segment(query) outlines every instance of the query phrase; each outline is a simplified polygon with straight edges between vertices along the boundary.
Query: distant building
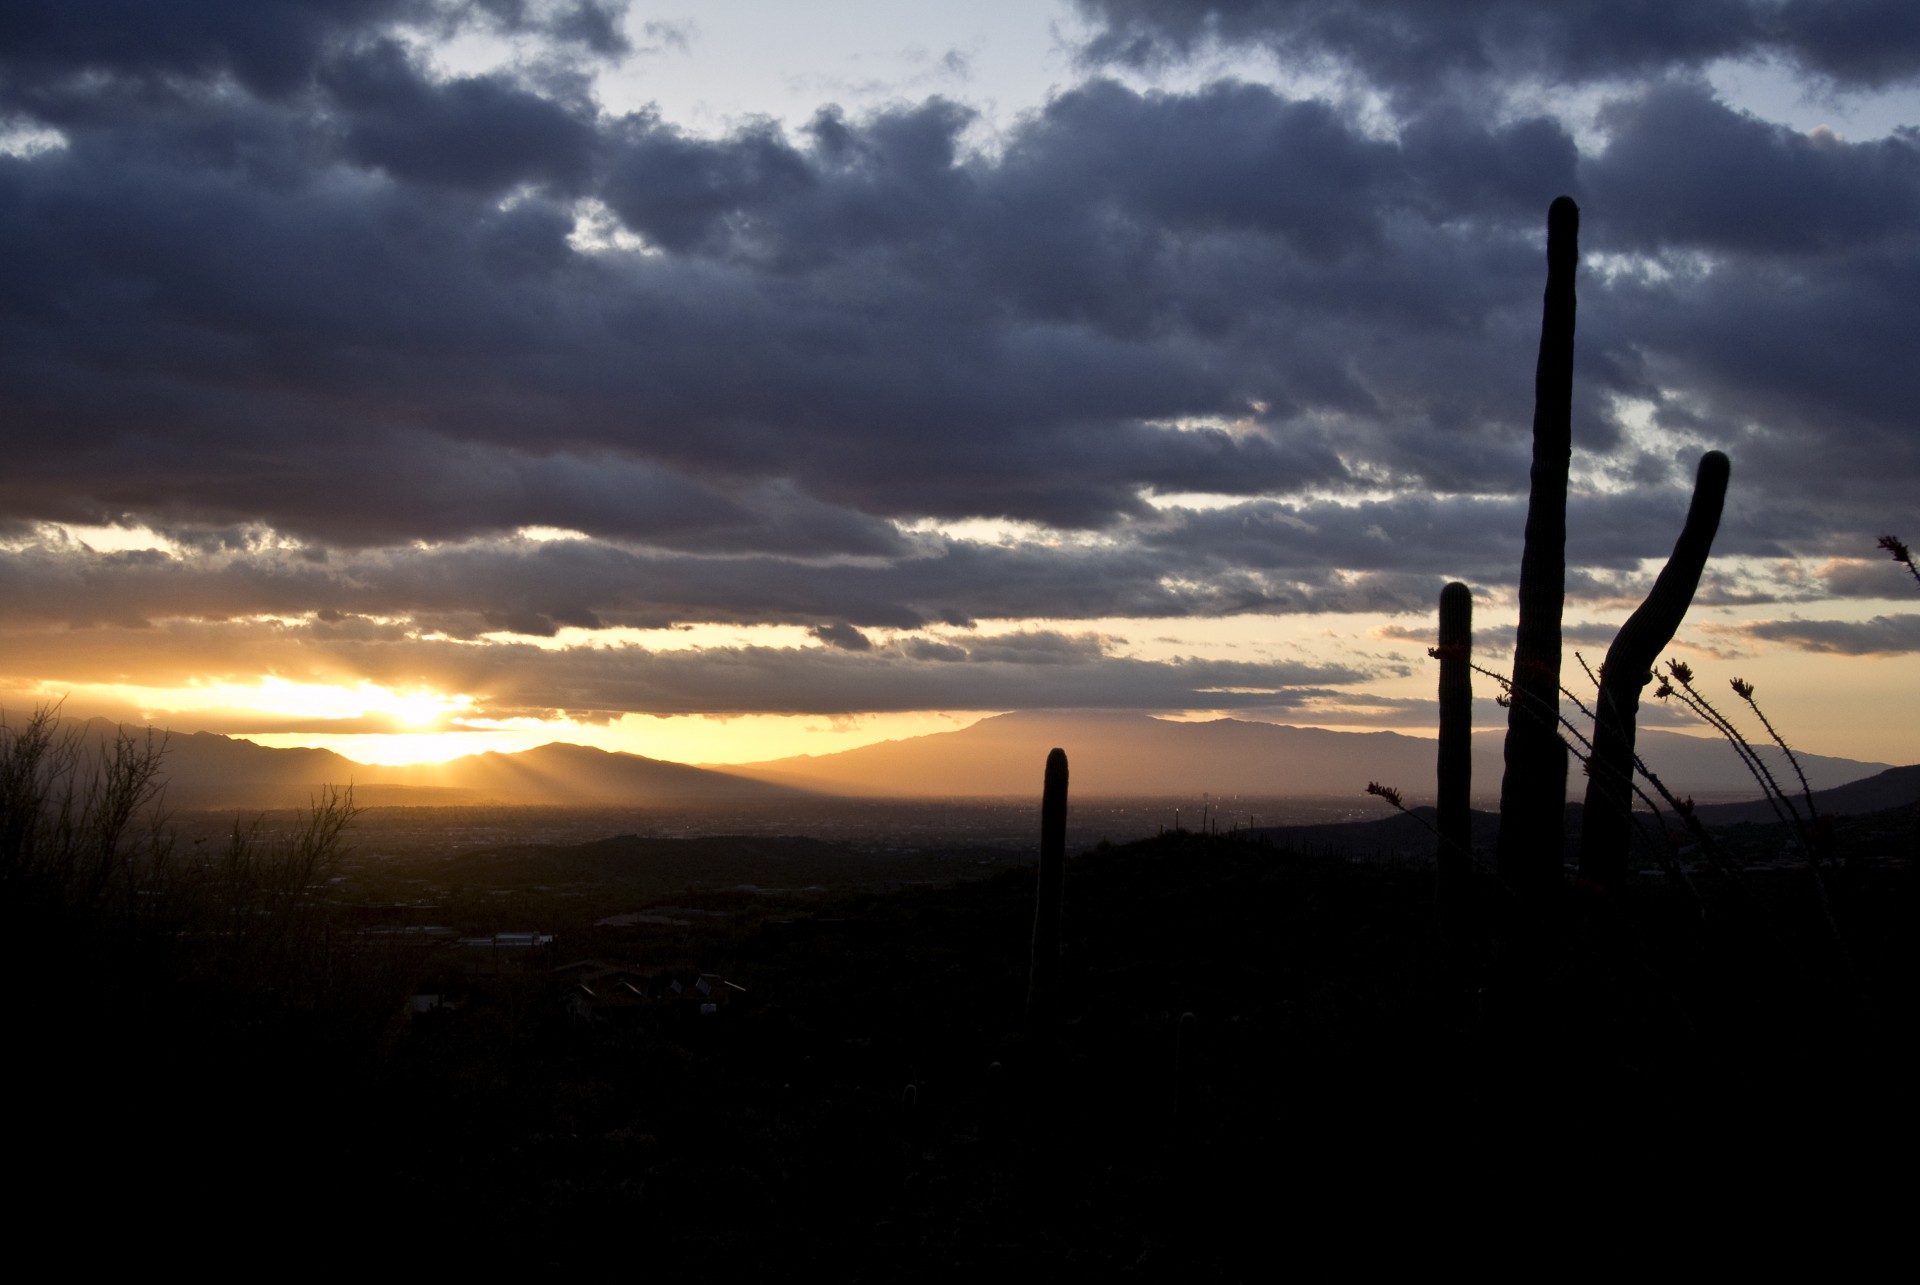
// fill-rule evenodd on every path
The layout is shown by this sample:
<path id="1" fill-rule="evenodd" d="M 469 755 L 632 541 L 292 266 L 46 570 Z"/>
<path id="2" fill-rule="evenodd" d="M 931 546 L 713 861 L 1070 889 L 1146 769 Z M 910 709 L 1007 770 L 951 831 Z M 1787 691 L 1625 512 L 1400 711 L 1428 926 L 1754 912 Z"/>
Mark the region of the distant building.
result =
<path id="1" fill-rule="evenodd" d="M 457 943 L 466 956 L 466 971 L 472 974 L 497 976 L 520 971 L 551 956 L 558 939 L 552 934 L 536 932 L 502 932 L 486 936 L 460 937 Z"/>

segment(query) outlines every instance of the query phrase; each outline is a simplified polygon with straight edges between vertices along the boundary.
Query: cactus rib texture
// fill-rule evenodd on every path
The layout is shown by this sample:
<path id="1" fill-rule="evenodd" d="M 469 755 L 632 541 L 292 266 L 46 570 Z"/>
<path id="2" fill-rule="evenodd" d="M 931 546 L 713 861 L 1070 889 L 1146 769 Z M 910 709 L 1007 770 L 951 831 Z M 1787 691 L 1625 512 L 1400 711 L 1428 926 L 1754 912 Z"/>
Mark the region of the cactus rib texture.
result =
<path id="1" fill-rule="evenodd" d="M 1041 845 L 1026 1022 L 1029 1041 L 1041 1049 L 1051 1044 L 1055 1028 L 1058 993 L 1061 930 L 1064 906 L 1065 834 L 1068 785 L 1068 764 L 1064 749 L 1053 748 L 1046 759 L 1042 804 Z"/>
<path id="2" fill-rule="evenodd" d="M 1685 524 L 1671 555 L 1645 600 L 1620 629 L 1609 649 L 1601 673 L 1582 823 L 1579 875 L 1583 886 L 1616 891 L 1624 880 L 1630 835 L 1635 737 L 1640 694 L 1662 649 L 1668 645 L 1691 603 L 1720 521 L 1730 472 L 1728 456 L 1712 450 L 1701 458 Z"/>
<path id="3" fill-rule="evenodd" d="M 1501 797 L 1497 864 L 1502 880 L 1524 898 L 1535 901 L 1559 885 L 1567 759 L 1555 720 L 1559 706 L 1562 616 L 1565 576 L 1566 498 L 1570 466 L 1573 347 L 1576 307 L 1574 282 L 1580 211 L 1570 198 L 1562 196 L 1553 201 L 1548 212 L 1547 275 L 1537 368 L 1530 494 L 1518 598 L 1518 621 Z"/>

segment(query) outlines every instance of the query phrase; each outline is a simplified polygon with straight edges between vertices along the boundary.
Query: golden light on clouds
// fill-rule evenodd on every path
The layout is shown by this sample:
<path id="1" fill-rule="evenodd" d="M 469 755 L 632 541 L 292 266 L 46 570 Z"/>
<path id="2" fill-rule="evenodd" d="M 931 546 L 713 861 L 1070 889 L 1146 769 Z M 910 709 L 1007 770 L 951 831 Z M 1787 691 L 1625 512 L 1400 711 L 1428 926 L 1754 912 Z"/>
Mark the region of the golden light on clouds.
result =
<path id="1" fill-rule="evenodd" d="M 118 693 L 150 712 L 150 716 L 211 711 L 246 711 L 277 718 L 344 719 L 386 718 L 403 725 L 422 728 L 454 716 L 472 704 L 472 698 L 465 695 L 448 696 L 422 689 L 395 690 L 364 680 L 352 686 L 295 682 L 267 675 L 255 683 L 205 682 L 165 691 L 155 689 L 121 688 Z"/>
<path id="2" fill-rule="evenodd" d="M 460 716 L 474 704 L 472 696 L 443 694 L 422 688 L 393 689 L 365 680 L 349 684 L 297 682 L 272 675 L 253 682 L 218 680 L 168 687 L 113 683 L 45 685 L 31 696 L 37 702 L 62 701 L 69 713 L 83 715 L 102 710 L 112 717 L 183 731 L 212 729 L 267 745 L 325 747 L 362 761 L 392 764 L 439 761 L 486 748 L 487 732 L 457 732 Z"/>
<path id="3" fill-rule="evenodd" d="M 559 741 L 675 762 L 698 764 L 746 763 L 809 754 L 829 754 L 886 741 L 955 730 L 983 717 L 983 711 L 931 711 L 839 718 L 804 715 L 668 716 L 627 715 L 602 724 L 562 719 L 462 720 L 456 728 L 427 734 L 332 734 L 325 732 L 255 734 L 245 738 L 274 748 L 325 748 L 360 762 L 393 766 L 437 762 L 490 751 L 516 752 Z"/>
<path id="4" fill-rule="evenodd" d="M 559 740 L 683 763 L 725 764 L 834 753 L 892 740 L 954 730 L 1001 708 L 973 707 L 854 714 L 586 712 L 604 675 L 632 682 L 625 699 L 651 702 L 659 674 L 700 676 L 702 666 L 741 667 L 707 690 L 716 702 L 780 692 L 781 665 L 831 683 L 844 660 L 813 670 L 793 656 L 844 656 L 799 625 L 708 624 L 668 629 L 562 629 L 552 638 L 505 635 L 469 638 L 415 663 L 379 645 L 325 650 L 308 646 L 289 626 L 255 621 L 131 632 L 123 662 L 103 663 L 99 648 L 116 630 L 71 630 L 60 644 L 14 654 L 24 672 L 0 702 L 10 710 L 63 699 L 68 714 L 236 736 L 275 748 L 324 748 L 370 766 L 433 763 L 489 751 L 516 752 Z M 1354 731 L 1392 730 L 1431 737 L 1434 674 L 1425 654 L 1430 619 L 1416 614 L 1315 613 L 1284 616 L 993 620 L 907 631 L 868 629 L 876 671 L 926 665 L 928 675 L 968 672 L 912 657 L 916 638 L 977 651 L 992 640 L 1048 633 L 1081 645 L 1065 663 L 1183 664 L 1190 660 L 1351 665 L 1372 677 L 1259 702 L 1230 696 L 1267 689 L 1203 685 L 1222 694 L 1218 708 L 1189 707 L 1184 719 L 1252 718 Z M 1760 683 L 1765 705 L 1799 749 L 1872 761 L 1910 762 L 1920 714 L 1920 685 L 1911 682 L 1911 656 L 1816 653 L 1752 634 L 1753 623 L 1785 616 L 1778 603 L 1702 606 L 1674 644 L 1722 686 L 1730 675 Z M 1505 669 L 1512 626 L 1509 602 L 1499 595 L 1476 605 L 1476 651 L 1492 669 Z M 1624 610 L 1601 602 L 1570 623 L 1569 644 L 1597 664 Z M 607 660 L 551 686 L 527 683 L 527 653 Z M 1821 604 L 1822 612 L 1846 619 L 1899 612 L 1902 601 Z M 1490 728 L 1502 717 L 1491 704 L 1492 684 L 1477 682 L 1476 724 Z M 1646 724 L 1691 731 L 1687 721 L 1650 710 Z M 93 682 L 27 677 L 65 669 L 77 679 L 90 668 Z M 267 664 L 279 671 L 251 680 L 237 676 Z M 570 717 L 547 703 L 580 698 Z M 1010 662 L 986 651 L 985 674 Z M 1582 688 L 1570 655 L 1568 684 Z"/>

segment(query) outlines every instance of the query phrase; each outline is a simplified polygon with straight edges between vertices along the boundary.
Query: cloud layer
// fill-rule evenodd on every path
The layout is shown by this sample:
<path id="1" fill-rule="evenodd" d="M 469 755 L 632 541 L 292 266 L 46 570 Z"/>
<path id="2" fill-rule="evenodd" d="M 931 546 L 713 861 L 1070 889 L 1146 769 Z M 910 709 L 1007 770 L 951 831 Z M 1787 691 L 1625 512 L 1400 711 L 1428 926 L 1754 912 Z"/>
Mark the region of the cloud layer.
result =
<path id="1" fill-rule="evenodd" d="M 621 7 L 603 0 L 187 0 L 170 5 L 25 2 L 0 21 L 0 275 L 0 535 L 0 626 L 22 641 L 48 629 L 221 628 L 226 647 L 262 617 L 305 622 L 275 645 L 340 648 L 350 626 L 427 655 L 483 634 L 699 621 L 804 625 L 820 646 L 724 700 L 664 657 L 527 650 L 526 667 L 577 665 L 599 678 L 499 679 L 533 706 L 592 709 L 954 708 L 949 670 L 998 693 L 971 709 L 1047 700 L 1190 707 L 1204 679 L 1182 669 L 1106 693 L 1059 686 L 1029 658 L 1004 671 L 876 644 L 870 633 L 990 619 L 1425 611 L 1445 578 L 1504 586 L 1519 559 L 1546 202 L 1566 191 L 1586 209 L 1576 404 L 1575 591 L 1596 602 L 1632 593 L 1639 561 L 1665 553 L 1701 449 L 1731 454 L 1735 489 L 1717 552 L 1759 559 L 1861 552 L 1912 508 L 1920 373 L 1920 132 L 1856 142 L 1768 123 L 1722 103 L 1698 73 L 1716 59 L 1768 56 L 1829 88 L 1888 87 L 1920 75 L 1920 21 L 1909 4 L 1728 1 L 1673 7 L 1256 3 L 1085 0 L 1088 75 L 981 147 L 967 106 L 936 97 L 853 118 L 827 103 L 803 131 L 761 122 L 700 136 L 653 110 L 605 111 L 591 76 L 631 51 Z M 1242 80 L 1155 93 L 1103 75 L 1237 43 L 1374 87 L 1387 115 Z M 457 33 L 514 37 L 521 58 L 484 74 L 441 71 L 434 49 Z M 161 534 L 157 550 L 96 554 L 37 524 L 137 524 Z M 1541 114 L 1522 88 L 1585 85 L 1603 105 L 1590 122 Z M 1225 684 L 1271 688 L 1365 681 L 1365 668 Z M 16 648 L 10 677 L 81 681 L 50 652 L 32 673 Z M 1719 592 L 1790 599 L 1799 589 L 1733 577 Z M 976 520 L 1013 524 L 1000 536 L 955 535 Z"/>

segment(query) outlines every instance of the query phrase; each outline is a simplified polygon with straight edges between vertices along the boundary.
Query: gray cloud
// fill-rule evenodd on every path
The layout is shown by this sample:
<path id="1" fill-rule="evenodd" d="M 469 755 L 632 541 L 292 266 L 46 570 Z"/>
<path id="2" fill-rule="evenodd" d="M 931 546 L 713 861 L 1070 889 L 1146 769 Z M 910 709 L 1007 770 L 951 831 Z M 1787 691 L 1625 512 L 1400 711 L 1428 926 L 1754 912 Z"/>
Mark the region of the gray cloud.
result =
<path id="1" fill-rule="evenodd" d="M 1513 583 L 1525 510 L 1519 499 L 1407 497 L 1362 503 L 1253 501 L 1221 508 L 1166 510 L 1128 526 L 1124 539 L 1059 545 L 1005 544 L 905 535 L 886 525 L 864 542 L 845 529 L 813 541 L 806 509 L 789 518 L 790 550 L 783 556 L 758 554 L 724 539 L 724 526 L 700 542 L 681 531 L 677 551 L 580 539 L 499 539 L 353 550 L 287 546 L 259 528 L 181 531 L 184 548 L 100 554 L 67 542 L 39 540 L 0 558 L 0 620 L 133 625 L 178 618 L 221 619 L 318 613 L 321 621 L 374 618 L 463 637 L 499 630 L 549 636 L 565 625 L 659 627 L 686 622 L 787 623 L 828 630 L 821 639 L 849 644 L 860 630 L 1012 618 L 1193 617 L 1255 613 L 1350 612 L 1430 614 L 1440 584 L 1457 577 L 1495 594 Z M 1636 603 L 1650 582 L 1639 564 L 1667 553 L 1684 513 L 1685 496 L 1673 490 L 1578 497 L 1570 506 L 1571 549 L 1582 565 L 1568 579 L 1573 601 Z M 1775 555 L 1779 547 L 1763 523 L 1729 520 L 1717 544 L 1721 554 Z M 1731 568 L 1711 576 L 1701 600 L 1762 601 L 1768 593 Z M 783 496 L 756 497 L 763 521 L 777 522 Z M 1805 586 L 1802 596 L 1828 591 L 1832 577 Z"/>
<path id="2" fill-rule="evenodd" d="M 504 192 L 519 183 L 541 183 L 565 190 L 577 190 L 589 176 L 597 140 L 593 121 L 576 105 L 560 103 L 499 75 L 467 77 L 442 83 L 429 82 L 400 44 L 384 41 L 329 62 L 321 78 L 347 121 L 343 152 L 352 162 L 381 170 L 398 179 L 471 190 L 480 194 Z"/>
<path id="3" fill-rule="evenodd" d="M 1539 118 L 1490 127 L 1443 104 L 1383 143 L 1331 108 L 1241 84 L 1152 97 L 1098 81 L 1059 96 L 992 160 L 959 152 L 966 112 L 937 101 L 854 122 L 825 113 L 799 142 L 764 124 L 721 139 L 691 139 L 653 115 L 610 120 L 496 78 L 435 83 L 388 43 L 339 54 L 324 66 L 346 130 L 274 104 L 188 94 L 153 110 L 72 124 L 69 147 L 0 163 L 0 224 L 18 291 L 6 315 L 10 512 L 66 520 L 126 514 L 172 521 L 256 521 L 335 544 L 458 537 L 538 523 L 680 547 L 714 547 L 712 521 L 734 524 L 729 548 L 787 549 L 795 537 L 758 498 L 779 488 L 816 512 L 809 537 L 871 552 L 878 517 L 1007 516 L 1082 528 L 1142 519 L 1145 490 L 1281 494 L 1382 482 L 1406 489 L 1514 493 L 1521 477 L 1537 304 L 1539 193 L 1592 188 L 1589 244 L 1604 251 L 1765 255 L 1776 274 L 1817 252 L 1824 284 L 1784 297 L 1751 272 L 1586 281 L 1579 417 L 1593 449 L 1618 445 L 1611 396 L 1651 398 L 1666 422 L 1738 435 L 1746 415 L 1839 403 L 1870 437 L 1891 441 L 1906 395 L 1889 350 L 1885 380 L 1859 377 L 1905 322 L 1917 170 L 1911 143 L 1814 143 L 1735 115 L 1692 90 L 1658 87 L 1617 106 L 1607 150 L 1582 163 L 1561 125 Z M 661 255 L 581 255 L 565 194 L 598 192 Z M 1733 155 L 1756 192 L 1780 182 L 1826 221 L 1780 217 L 1766 204 L 1670 181 Z M 1796 424 L 1753 481 L 1803 477 L 1815 426 Z M 1700 133 L 1705 154 L 1670 141 Z"/>
<path id="4" fill-rule="evenodd" d="M 1384 130 L 1337 105 L 1234 81 L 1154 94 L 1095 77 L 1061 92 L 976 152 L 969 108 L 938 97 L 855 118 L 828 106 L 796 132 L 762 122 L 699 138 L 652 109 L 615 117 L 591 99 L 583 70 L 624 52 L 616 4 L 416 0 L 200 0 L 171 5 L 25 2 L 0 15 L 0 111 L 59 132 L 64 145 L 0 157 L 0 533 L 0 621 L 168 634 L 190 620 L 295 619 L 287 646 L 377 649 L 434 629 L 452 637 L 696 621 L 796 623 L 839 645 L 831 662 L 906 674 L 991 673 L 979 648 L 927 637 L 857 650 L 871 632 L 988 619 L 1355 611 L 1425 614 L 1447 578 L 1498 591 L 1518 567 L 1547 199 L 1565 190 L 1585 206 L 1575 414 L 1580 489 L 1571 500 L 1572 593 L 1590 605 L 1638 598 L 1641 562 L 1670 548 L 1700 449 L 1728 450 L 1734 486 L 1716 552 L 1763 560 L 1860 551 L 1911 507 L 1920 387 L 1920 135 L 1853 144 L 1765 124 L 1717 102 L 1694 73 L 1709 59 L 1767 53 L 1842 85 L 1891 84 L 1917 67 L 1910 6 L 1718 3 L 1665 7 L 1260 3 L 1187 7 L 1132 0 L 1083 5 L 1106 25 L 1093 57 L 1165 57 L 1208 39 L 1262 43 L 1357 69 L 1396 94 Z M 1471 88 L 1518 79 L 1604 82 L 1609 99 L 1584 153 L 1567 123 Z M 448 77 L 432 68 L 430 41 L 460 28 L 521 33 L 542 52 L 513 72 Z M 34 541 L 34 522 L 151 524 L 189 554 L 92 554 Z M 998 544 L 907 533 L 921 519 L 1019 518 L 1043 533 Z M 996 664 L 1121 673 L 1037 634 Z M 1710 570 L 1706 599 L 1747 602 L 1816 591 Z M 1148 501 L 1194 491 L 1229 499 L 1223 507 L 1163 508 Z M 538 544 L 511 533 L 544 525 L 589 537 Z M 1839 568 L 1827 587 L 1873 593 Z M 1649 407 L 1650 433 L 1618 407 Z M 595 698 L 548 707 L 631 708 Z"/>
<path id="5" fill-rule="evenodd" d="M 845 651 L 863 652 L 872 650 L 873 643 L 859 630 L 843 621 L 811 628 L 809 632 L 814 638 L 830 647 Z"/>
<path id="6" fill-rule="evenodd" d="M 1920 206 L 1920 148 L 1911 137 L 1898 137 L 1851 145 L 1830 136 L 1810 136 L 1742 114 L 1717 101 L 1700 85 L 1675 82 L 1615 101 L 1604 113 L 1607 147 L 1583 170 L 1582 179 L 1596 207 L 1605 211 L 1608 242 L 1637 249 L 1683 249 L 1799 257 L 1905 244 Z"/>
<path id="7" fill-rule="evenodd" d="M 1191 659 L 1151 661 L 1108 654 L 1097 641 L 1044 633 L 953 640 L 964 658 L 930 657 L 908 646 L 853 652 L 837 648 L 715 647 L 668 652 L 623 645 L 552 652 L 522 642 L 479 647 L 444 641 L 324 637 L 298 626 L 265 629 L 234 625 L 180 624 L 144 631 L 138 639 L 142 680 L 162 687 L 213 674 L 245 681 L 269 672 L 291 681 L 329 682 L 344 674 L 405 690 L 420 686 L 474 696 L 474 717 L 639 714 L 840 714 L 942 709 L 1100 708 L 1149 710 L 1283 708 L 1330 695 L 1330 688 L 1363 682 L 1382 671 L 1363 666 Z M 117 629 L 6 634 L 0 688 L 23 688 L 47 674 L 55 684 L 122 682 L 128 674 L 127 638 Z"/>
<path id="8" fill-rule="evenodd" d="M 365 39 L 403 30 L 444 35 L 464 28 L 535 37 L 600 56 L 619 56 L 630 49 L 621 27 L 627 0 L 175 0 L 161 7 L 141 0 L 13 0 L 0 17 L 0 96 L 43 106 L 48 99 L 100 92 L 100 78 L 138 81 L 152 88 L 177 80 L 216 80 L 229 75 L 250 92 L 271 98 L 297 93 L 331 53 Z"/>
<path id="9" fill-rule="evenodd" d="M 1755 622 L 1742 626 L 1742 632 L 1753 638 L 1786 644 L 1810 652 L 1850 655 L 1890 655 L 1920 652 L 1920 614 L 1901 614 L 1890 616 L 1876 616 L 1867 621 L 1817 620 L 1794 619 Z"/>
<path id="10" fill-rule="evenodd" d="M 1145 64 L 1184 57 L 1211 43 L 1261 45 L 1292 61 L 1336 60 L 1395 90 L 1426 88 L 1450 78 L 1530 78 L 1574 82 L 1663 73 L 1728 58 L 1773 57 L 1837 83 L 1876 86 L 1909 80 L 1920 73 L 1920 17 L 1898 0 L 1700 0 L 1668 5 L 1624 5 L 1603 0 L 1568 0 L 1547 13 L 1521 0 L 1455 0 L 1442 6 L 1417 0 L 1371 0 L 1365 4 L 1327 0 L 1078 0 L 1079 8 L 1102 27 L 1085 54 L 1092 60 Z"/>

